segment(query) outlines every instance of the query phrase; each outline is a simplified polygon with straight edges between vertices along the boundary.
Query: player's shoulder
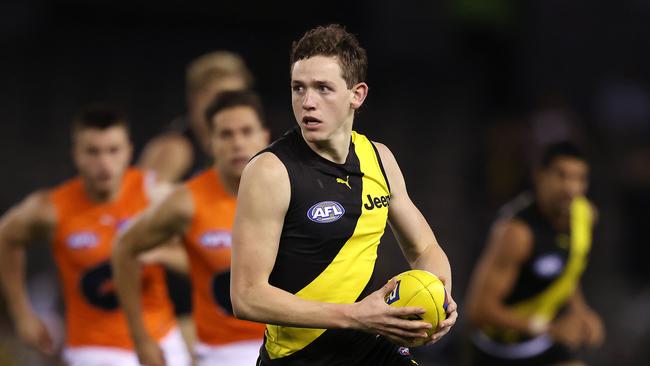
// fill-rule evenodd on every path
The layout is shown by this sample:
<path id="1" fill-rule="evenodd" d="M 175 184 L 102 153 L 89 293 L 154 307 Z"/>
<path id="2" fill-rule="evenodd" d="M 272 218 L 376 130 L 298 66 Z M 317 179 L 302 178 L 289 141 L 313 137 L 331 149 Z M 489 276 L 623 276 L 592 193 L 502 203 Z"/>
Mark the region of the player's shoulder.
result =
<path id="1" fill-rule="evenodd" d="M 12 209 L 12 213 L 20 217 L 23 221 L 46 226 L 53 226 L 56 222 L 56 210 L 51 198 L 51 190 L 47 189 L 42 189 L 33 192 L 27 196 L 16 206 Z"/>
<path id="2" fill-rule="evenodd" d="M 264 151 L 253 158 L 247 165 L 243 174 L 248 177 L 255 177 L 258 179 L 268 180 L 273 181 L 280 178 L 288 177 L 288 172 L 284 163 L 278 156 L 277 154 L 271 151 Z"/>
<path id="3" fill-rule="evenodd" d="M 533 237 L 533 233 L 529 224 L 517 217 L 508 217 L 499 219 L 493 224 L 492 231 L 492 237 L 491 244 L 499 252 L 512 257 L 522 259 L 528 257 L 532 251 Z"/>

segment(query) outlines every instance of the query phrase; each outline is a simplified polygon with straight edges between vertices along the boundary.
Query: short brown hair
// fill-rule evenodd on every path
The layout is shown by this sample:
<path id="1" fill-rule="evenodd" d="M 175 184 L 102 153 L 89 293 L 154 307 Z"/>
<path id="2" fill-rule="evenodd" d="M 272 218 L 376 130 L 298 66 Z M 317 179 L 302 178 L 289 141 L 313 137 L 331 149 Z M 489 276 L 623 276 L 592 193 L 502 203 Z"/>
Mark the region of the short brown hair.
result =
<path id="1" fill-rule="evenodd" d="M 97 129 L 104 130 L 115 126 L 124 127 L 129 133 L 129 125 L 125 115 L 120 109 L 105 104 L 95 103 L 86 106 L 80 109 L 74 117 L 72 121 L 71 132 L 73 136 L 78 132 L 85 129 Z"/>
<path id="2" fill-rule="evenodd" d="M 266 127 L 265 122 L 263 109 L 261 101 L 258 95 L 251 91 L 226 91 L 219 94 L 207 108 L 205 116 L 210 130 L 214 129 L 213 122 L 213 118 L 220 112 L 227 109 L 239 107 L 250 107 L 255 112 L 262 127 Z"/>
<path id="3" fill-rule="evenodd" d="M 321 26 L 307 31 L 299 41 L 293 43 L 291 55 L 291 68 L 299 60 L 306 59 L 315 56 L 332 56 L 336 57 L 342 70 L 342 76 L 349 88 L 355 84 L 364 81 L 366 77 L 367 67 L 368 61 L 366 51 L 360 46 L 356 37 L 352 34 L 346 31 L 343 26 L 336 24 L 331 24 L 326 26 Z"/>
<path id="4" fill-rule="evenodd" d="M 253 77 L 246 65 L 244 61 L 239 55 L 229 51 L 215 51 L 203 55 L 192 61 L 188 66 L 186 72 L 186 85 L 187 93 L 191 94 L 202 89 L 212 81 L 229 77 L 239 77 L 243 79 L 246 88 L 251 88 L 254 83 Z"/>

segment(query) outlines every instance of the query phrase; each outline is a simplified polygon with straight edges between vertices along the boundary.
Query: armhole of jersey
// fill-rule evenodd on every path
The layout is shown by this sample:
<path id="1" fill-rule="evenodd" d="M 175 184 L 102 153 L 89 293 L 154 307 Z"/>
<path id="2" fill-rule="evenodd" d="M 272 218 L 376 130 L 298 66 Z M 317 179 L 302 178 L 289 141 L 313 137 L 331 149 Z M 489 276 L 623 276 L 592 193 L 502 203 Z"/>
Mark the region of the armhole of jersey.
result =
<path id="1" fill-rule="evenodd" d="M 382 174 L 385 180 L 389 193 L 391 193 L 390 184 L 386 173 L 379 153 L 374 143 L 375 142 L 369 141 L 374 151 L 377 158 L 377 161 L 379 165 Z"/>

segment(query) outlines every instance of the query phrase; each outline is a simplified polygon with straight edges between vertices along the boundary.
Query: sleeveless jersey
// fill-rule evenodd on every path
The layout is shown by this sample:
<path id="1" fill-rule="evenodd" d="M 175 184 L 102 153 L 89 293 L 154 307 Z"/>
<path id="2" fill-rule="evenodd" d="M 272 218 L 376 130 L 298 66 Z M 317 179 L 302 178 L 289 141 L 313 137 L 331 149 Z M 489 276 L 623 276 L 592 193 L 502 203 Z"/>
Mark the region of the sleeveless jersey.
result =
<path id="1" fill-rule="evenodd" d="M 136 169 L 129 169 L 124 175 L 119 194 L 114 201 L 100 204 L 91 202 L 86 195 L 82 179 L 76 178 L 64 183 L 50 192 L 50 198 L 56 210 L 57 221 L 53 241 L 53 253 L 61 280 L 65 305 L 67 340 L 68 346 L 102 346 L 129 349 L 133 348 L 124 313 L 120 310 L 113 283 L 110 263 L 113 241 L 119 230 L 135 215 L 144 209 L 148 203 L 145 187 L 145 175 Z M 158 340 L 168 333 L 175 324 L 172 306 L 168 299 L 163 268 L 156 266 L 146 266 L 141 270 L 142 306 L 145 326 L 149 333 Z"/>
<path id="2" fill-rule="evenodd" d="M 285 217 L 275 264 L 269 278 L 270 284 L 305 299 L 333 303 L 353 303 L 362 299 L 374 290 L 373 278 L 378 246 L 386 226 L 390 196 L 389 184 L 375 146 L 363 135 L 353 132 L 345 164 L 336 164 L 321 157 L 306 144 L 298 128 L 294 128 L 262 152 L 271 152 L 279 158 L 287 169 L 291 188 L 291 198 Z M 272 325 L 268 325 L 261 357 L 264 364 L 279 365 L 352 365 L 367 357 L 369 352 L 376 352 L 377 336 L 361 332 L 338 329 L 309 329 Z"/>
<path id="3" fill-rule="evenodd" d="M 580 277 L 586 266 L 591 243 L 592 213 L 589 202 L 584 197 L 576 198 L 572 204 L 571 209 L 569 230 L 557 231 L 543 215 L 534 199 L 524 194 L 507 206 L 503 215 L 522 221 L 532 230 L 533 244 L 531 255 L 521 266 L 519 275 L 510 294 L 505 298 L 505 304 L 515 312 L 527 318 L 537 317 L 546 321 L 552 321 L 564 307 L 578 285 Z M 530 338 L 513 331 L 487 329 L 486 333 L 496 340 L 504 342 L 516 342 Z"/>
<path id="4" fill-rule="evenodd" d="M 236 198 L 225 191 L 214 169 L 209 169 L 199 174 L 185 184 L 190 191 L 193 199 L 194 213 L 192 220 L 184 239 L 190 262 L 190 275 L 192 286 L 193 315 L 198 338 L 201 342 L 210 345 L 221 345 L 233 342 L 263 338 L 264 325 L 238 319 L 233 316 L 230 294 L 231 233 L 236 207 Z"/>

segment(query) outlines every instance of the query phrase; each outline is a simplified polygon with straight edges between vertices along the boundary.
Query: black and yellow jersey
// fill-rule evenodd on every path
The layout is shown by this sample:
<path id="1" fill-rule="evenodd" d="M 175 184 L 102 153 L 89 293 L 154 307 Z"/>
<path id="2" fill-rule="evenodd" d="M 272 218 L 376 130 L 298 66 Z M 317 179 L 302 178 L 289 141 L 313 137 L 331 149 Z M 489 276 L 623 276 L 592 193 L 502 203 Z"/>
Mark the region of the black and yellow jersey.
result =
<path id="1" fill-rule="evenodd" d="M 586 266 L 591 245 L 592 221 L 592 209 L 588 200 L 583 197 L 576 198 L 571 205 L 570 224 L 567 230 L 556 230 L 542 213 L 535 199 L 529 194 L 523 194 L 504 207 L 501 218 L 517 220 L 527 225 L 532 232 L 533 244 L 531 255 L 520 267 L 519 274 L 511 291 L 505 299 L 505 304 L 516 313 L 527 319 L 535 318 L 547 322 L 552 321 L 562 310 L 577 287 L 582 273 Z M 515 343 L 529 340 L 530 337 L 511 330 L 488 328 L 484 329 L 486 336 L 496 341 L 506 343 Z"/>
<path id="2" fill-rule="evenodd" d="M 390 201 L 390 189 L 376 147 L 364 136 L 353 131 L 346 163 L 337 164 L 322 158 L 309 147 L 301 135 L 300 129 L 294 128 L 262 152 L 271 152 L 281 160 L 288 172 L 291 188 L 291 196 L 282 231 L 276 261 L 269 280 L 270 284 L 305 299 L 333 303 L 355 303 L 374 290 L 373 281 L 378 246 L 385 229 Z M 385 342 L 374 335 L 352 330 L 331 329 L 312 329 L 267 325 L 264 344 L 261 350 L 261 362 L 266 365 L 349 365 L 364 364 L 368 353 L 384 351 L 378 345 Z"/>

